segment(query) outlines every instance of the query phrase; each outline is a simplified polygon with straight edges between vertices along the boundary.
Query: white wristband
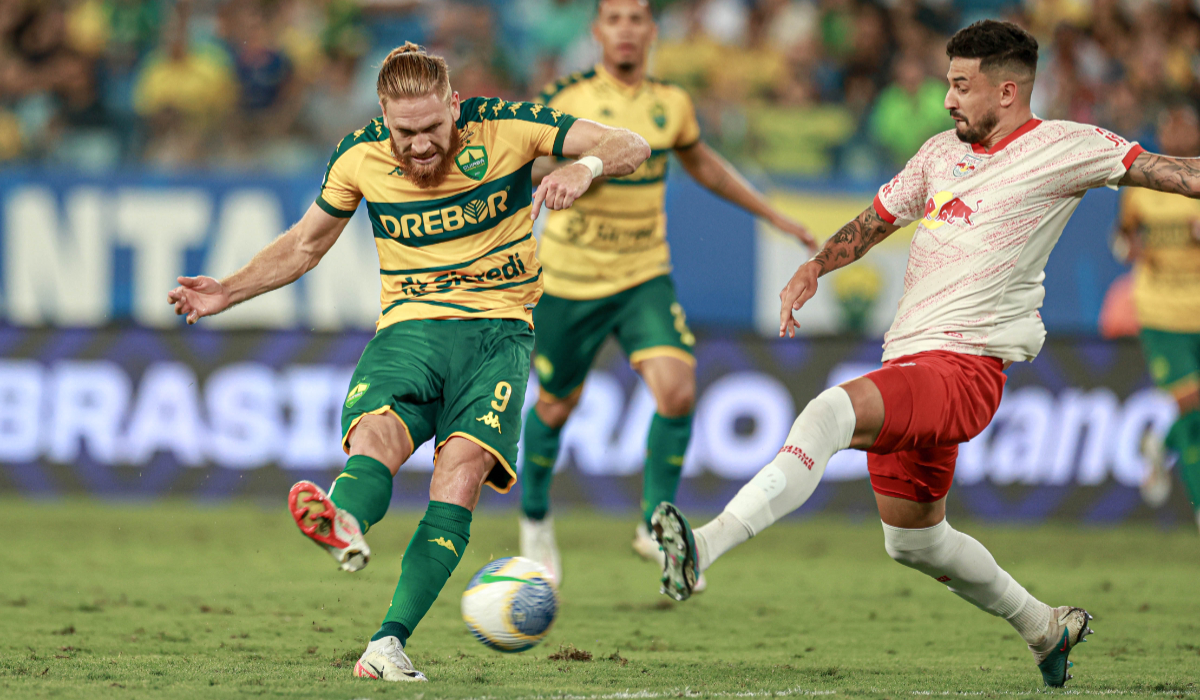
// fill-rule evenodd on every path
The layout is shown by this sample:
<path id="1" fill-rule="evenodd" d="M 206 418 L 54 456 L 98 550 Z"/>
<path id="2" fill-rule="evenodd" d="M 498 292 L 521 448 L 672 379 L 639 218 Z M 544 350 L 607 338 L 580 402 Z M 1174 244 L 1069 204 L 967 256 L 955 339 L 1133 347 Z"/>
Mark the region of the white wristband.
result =
<path id="1" fill-rule="evenodd" d="M 585 165 L 591 171 L 593 179 L 603 176 L 604 171 L 604 164 L 602 160 L 595 156 L 584 156 L 577 161 L 577 163 Z"/>

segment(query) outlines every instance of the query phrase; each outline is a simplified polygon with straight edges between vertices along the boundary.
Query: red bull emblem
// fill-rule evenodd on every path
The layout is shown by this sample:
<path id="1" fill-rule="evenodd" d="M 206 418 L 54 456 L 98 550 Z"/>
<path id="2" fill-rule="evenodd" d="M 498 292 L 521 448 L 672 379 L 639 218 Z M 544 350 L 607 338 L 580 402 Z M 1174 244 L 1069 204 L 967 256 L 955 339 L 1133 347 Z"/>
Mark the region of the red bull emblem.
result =
<path id="1" fill-rule="evenodd" d="M 976 169 L 977 164 L 981 163 L 982 159 L 972 154 L 968 154 L 954 166 L 951 173 L 953 177 L 958 178 L 964 177 L 973 173 Z"/>
<path id="2" fill-rule="evenodd" d="M 959 197 L 954 196 L 946 197 L 952 193 L 941 192 L 927 200 L 922 224 L 931 229 L 944 224 L 956 224 L 961 222 L 967 225 L 974 225 L 971 216 L 975 214 L 981 204 L 982 200 L 976 200 L 974 207 L 969 205 Z"/>

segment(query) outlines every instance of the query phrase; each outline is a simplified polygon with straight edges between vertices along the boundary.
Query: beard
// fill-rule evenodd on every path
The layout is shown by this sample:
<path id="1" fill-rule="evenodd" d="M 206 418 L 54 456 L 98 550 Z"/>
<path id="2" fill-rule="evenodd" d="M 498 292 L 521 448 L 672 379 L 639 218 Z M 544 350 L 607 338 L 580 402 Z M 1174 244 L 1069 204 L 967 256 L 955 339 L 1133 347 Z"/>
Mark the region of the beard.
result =
<path id="1" fill-rule="evenodd" d="M 435 151 L 439 156 L 437 162 L 431 165 L 423 166 L 416 163 L 409 154 L 400 152 L 393 138 L 389 136 L 393 154 L 399 162 L 404 176 L 419 188 L 424 189 L 432 189 L 442 184 L 449 175 L 452 164 L 452 154 L 458 155 L 462 145 L 461 136 L 458 130 L 451 128 L 449 148 L 444 150 L 434 144 Z"/>
<path id="2" fill-rule="evenodd" d="M 956 123 L 955 132 L 958 139 L 964 143 L 973 144 L 979 144 L 983 142 L 998 124 L 999 118 L 997 110 L 993 109 L 978 119 L 977 123 L 973 125 L 969 122 Z M 951 111 L 951 117 L 966 118 L 959 112 Z"/>

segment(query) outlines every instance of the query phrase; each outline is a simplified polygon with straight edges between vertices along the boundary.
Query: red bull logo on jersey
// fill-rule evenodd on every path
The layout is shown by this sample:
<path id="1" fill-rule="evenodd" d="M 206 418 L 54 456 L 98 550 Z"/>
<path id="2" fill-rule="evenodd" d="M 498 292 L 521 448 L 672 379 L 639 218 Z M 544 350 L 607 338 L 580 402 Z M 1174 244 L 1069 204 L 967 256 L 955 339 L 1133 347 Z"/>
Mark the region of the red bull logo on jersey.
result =
<path id="1" fill-rule="evenodd" d="M 958 178 L 964 177 L 973 173 L 976 169 L 977 165 L 981 163 L 982 159 L 972 154 L 968 154 L 956 164 L 951 173 L 953 177 Z"/>
<path id="2" fill-rule="evenodd" d="M 975 200 L 974 206 L 968 205 L 964 200 L 950 192 L 942 191 L 927 200 L 921 225 L 928 229 L 933 230 L 945 224 L 958 224 L 973 225 L 972 217 L 978 209 L 983 200 Z"/>

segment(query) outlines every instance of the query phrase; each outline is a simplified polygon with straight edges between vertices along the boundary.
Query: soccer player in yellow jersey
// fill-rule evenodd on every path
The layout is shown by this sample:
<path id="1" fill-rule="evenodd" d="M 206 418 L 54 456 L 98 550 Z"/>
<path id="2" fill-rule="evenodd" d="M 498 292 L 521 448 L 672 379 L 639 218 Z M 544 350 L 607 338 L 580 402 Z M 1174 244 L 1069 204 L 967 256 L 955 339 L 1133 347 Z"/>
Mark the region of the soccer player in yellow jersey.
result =
<path id="1" fill-rule="evenodd" d="M 1164 439 L 1165 447 L 1177 456 L 1176 467 L 1188 492 L 1200 527 L 1200 201 L 1178 195 L 1139 188 L 1125 189 L 1120 204 L 1118 244 L 1123 242 L 1133 262 L 1133 296 L 1141 329 L 1140 335 L 1151 376 L 1159 387 L 1171 393 L 1179 405 L 1179 416 Z M 1192 106 L 1180 105 L 1163 112 L 1158 132 L 1162 152 L 1170 156 L 1200 157 L 1200 123 Z M 1156 486 L 1169 488 L 1168 476 L 1162 472 L 1162 448 L 1152 443 L 1147 451 L 1151 468 L 1145 490 L 1152 493 Z"/>
<path id="2" fill-rule="evenodd" d="M 345 571 L 365 567 L 371 553 L 362 535 L 384 516 L 391 498 L 393 476 L 417 446 L 436 436 L 437 447 L 428 508 L 404 553 L 403 570 L 387 615 L 354 669 L 356 676 L 393 681 L 425 681 L 403 651 L 408 639 L 459 562 L 468 541 L 472 513 L 484 483 L 503 493 L 515 483 L 514 464 L 533 341 L 531 310 L 542 294 L 542 274 L 532 236 L 532 222 L 543 205 L 554 210 L 567 208 L 600 176 L 618 177 L 632 173 L 651 153 L 645 140 L 634 133 L 574 117 L 545 105 L 477 97 L 462 100 L 450 87 L 446 62 L 408 43 L 385 58 L 376 84 L 383 115 L 345 138 L 332 154 L 319 197 L 298 224 L 257 254 L 247 266 L 226 279 L 184 278 L 168 298 L 190 323 L 293 281 L 320 262 L 364 198 L 382 266 L 381 316 L 351 380 L 342 415 L 343 447 L 351 456 L 328 494 L 311 482 L 298 482 L 289 493 L 289 509 L 302 532 L 331 553 Z M 534 160 L 543 154 L 579 158 L 576 165 L 554 172 L 533 193 L 530 172 Z"/>
<path id="3" fill-rule="evenodd" d="M 657 410 L 649 429 L 642 504 L 645 518 L 638 526 L 633 546 L 644 558 L 661 558 L 658 546 L 647 534 L 648 517 L 659 502 L 673 500 L 690 436 L 695 384 L 692 336 L 673 288 L 664 209 L 665 186 L 669 156 L 673 152 L 690 175 L 712 192 L 762 218 L 811 247 L 814 241 L 803 227 L 780 214 L 726 162 L 703 143 L 691 100 L 685 91 L 646 76 L 647 56 L 658 30 L 646 0 L 600 0 L 592 32 L 603 50 L 602 62 L 590 71 L 569 76 L 549 85 L 538 100 L 552 108 L 632 130 L 644 136 L 653 148 L 651 157 L 631 176 L 611 177 L 585 194 L 570 211 L 554 212 L 548 218 L 539 249 L 547 292 L 534 312 L 538 329 L 535 363 L 541 386 L 535 409 L 526 417 L 522 478 L 521 552 L 562 576 L 550 513 L 549 491 L 562 428 L 579 399 L 584 379 L 599 349 L 609 334 L 615 337 L 656 398 Z M 538 162 L 534 169 L 535 180 L 558 164 Z"/>

